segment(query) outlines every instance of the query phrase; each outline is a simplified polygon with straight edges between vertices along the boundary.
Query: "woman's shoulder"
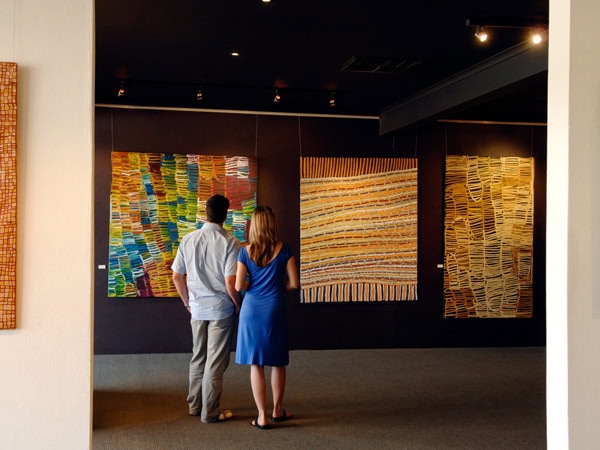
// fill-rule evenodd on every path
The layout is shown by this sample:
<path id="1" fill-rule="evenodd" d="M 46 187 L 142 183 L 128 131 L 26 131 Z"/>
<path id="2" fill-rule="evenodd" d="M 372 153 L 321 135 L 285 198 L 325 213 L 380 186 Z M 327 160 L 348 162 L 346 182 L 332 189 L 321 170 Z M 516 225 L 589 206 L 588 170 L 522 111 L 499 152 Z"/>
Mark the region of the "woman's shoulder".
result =
<path id="1" fill-rule="evenodd" d="M 284 254 L 286 256 L 286 260 L 287 259 L 292 256 L 293 256 L 293 252 L 291 248 L 288 243 L 282 242 L 281 243 L 281 249 L 280 253 Z"/>
<path id="2" fill-rule="evenodd" d="M 238 258 L 241 257 L 247 257 L 248 253 L 248 245 L 240 245 L 238 256 Z"/>

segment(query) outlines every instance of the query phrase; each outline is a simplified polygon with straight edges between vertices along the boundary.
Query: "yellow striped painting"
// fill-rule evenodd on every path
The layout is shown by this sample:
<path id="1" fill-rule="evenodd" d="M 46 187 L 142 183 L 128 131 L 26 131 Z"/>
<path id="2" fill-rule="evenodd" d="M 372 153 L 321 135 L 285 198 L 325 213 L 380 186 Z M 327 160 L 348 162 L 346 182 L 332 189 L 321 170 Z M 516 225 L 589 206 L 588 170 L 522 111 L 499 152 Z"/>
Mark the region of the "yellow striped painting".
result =
<path id="1" fill-rule="evenodd" d="M 302 157 L 300 175 L 300 244 L 301 301 L 305 303 L 336 302 L 367 302 L 417 300 L 417 158 L 322 158 Z"/>
<path id="2" fill-rule="evenodd" d="M 16 329 L 16 282 L 17 240 L 17 64 L 0 62 L 0 208 L 0 329 Z"/>
<path id="3" fill-rule="evenodd" d="M 445 301 L 444 318 L 531 318 L 533 314 L 533 258 L 534 158 L 503 157 L 449 156 L 446 159 L 444 296 Z"/>

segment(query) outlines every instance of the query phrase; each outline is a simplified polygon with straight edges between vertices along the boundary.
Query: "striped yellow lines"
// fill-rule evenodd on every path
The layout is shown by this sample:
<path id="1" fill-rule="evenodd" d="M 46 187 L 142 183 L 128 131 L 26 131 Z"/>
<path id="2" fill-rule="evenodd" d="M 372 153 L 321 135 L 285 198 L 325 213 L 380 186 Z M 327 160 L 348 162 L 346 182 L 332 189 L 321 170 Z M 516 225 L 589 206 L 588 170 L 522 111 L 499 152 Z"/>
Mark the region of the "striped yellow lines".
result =
<path id="1" fill-rule="evenodd" d="M 301 253 L 300 257 L 302 296 L 303 302 L 391 301 L 417 299 L 417 161 L 413 158 L 301 158 L 301 227 Z"/>

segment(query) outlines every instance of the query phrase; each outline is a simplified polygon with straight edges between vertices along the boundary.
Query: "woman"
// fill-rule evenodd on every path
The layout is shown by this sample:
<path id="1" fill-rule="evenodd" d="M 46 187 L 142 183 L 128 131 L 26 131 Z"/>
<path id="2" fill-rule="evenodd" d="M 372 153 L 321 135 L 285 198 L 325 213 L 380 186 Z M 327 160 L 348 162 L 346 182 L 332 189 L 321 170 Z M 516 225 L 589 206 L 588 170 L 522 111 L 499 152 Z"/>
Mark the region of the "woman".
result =
<path id="1" fill-rule="evenodd" d="M 299 279 L 295 259 L 289 246 L 278 240 L 276 218 L 270 207 L 258 206 L 252 215 L 249 234 L 249 245 L 241 250 L 238 256 L 236 279 L 236 291 L 246 290 L 240 313 L 236 357 L 236 364 L 251 364 L 251 387 L 259 415 L 251 424 L 261 429 L 268 429 L 266 410 L 266 384 L 264 366 L 271 366 L 271 385 L 273 400 L 272 421 L 279 422 L 291 418 L 282 406 L 286 380 L 286 367 L 289 362 L 287 338 L 287 313 L 285 301 L 285 292 L 299 288 Z"/>

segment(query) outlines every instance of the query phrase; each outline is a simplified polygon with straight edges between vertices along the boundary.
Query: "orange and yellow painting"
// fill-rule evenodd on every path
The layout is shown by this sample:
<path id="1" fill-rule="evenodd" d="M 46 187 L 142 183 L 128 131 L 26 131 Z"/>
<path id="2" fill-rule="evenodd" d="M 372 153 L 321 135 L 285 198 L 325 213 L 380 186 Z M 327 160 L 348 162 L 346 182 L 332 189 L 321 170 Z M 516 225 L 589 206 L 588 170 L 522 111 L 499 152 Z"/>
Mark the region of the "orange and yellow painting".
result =
<path id="1" fill-rule="evenodd" d="M 300 251 L 301 301 L 305 303 L 338 302 L 372 302 L 417 300 L 417 158 L 326 158 L 302 157 L 301 162 L 300 187 Z"/>
<path id="2" fill-rule="evenodd" d="M 16 293 L 17 215 L 17 63 L 0 62 L 0 329 L 16 329 Z"/>

